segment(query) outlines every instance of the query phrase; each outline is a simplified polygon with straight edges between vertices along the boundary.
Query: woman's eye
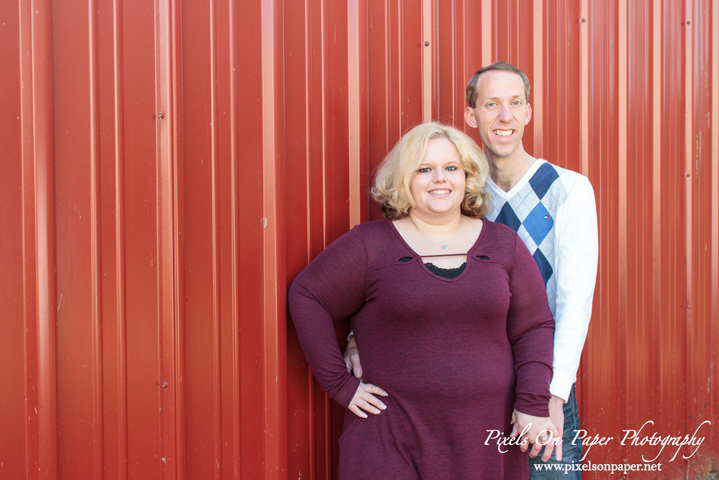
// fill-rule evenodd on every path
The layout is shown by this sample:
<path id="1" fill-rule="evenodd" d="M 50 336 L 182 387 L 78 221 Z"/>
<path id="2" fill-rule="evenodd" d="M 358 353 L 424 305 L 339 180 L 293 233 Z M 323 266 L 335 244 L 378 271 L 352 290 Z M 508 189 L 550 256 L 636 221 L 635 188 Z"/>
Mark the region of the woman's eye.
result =
<path id="1" fill-rule="evenodd" d="M 423 173 L 429 172 L 430 170 L 430 169 L 426 167 L 424 168 L 420 168 L 418 171 L 418 172 Z"/>
<path id="2" fill-rule="evenodd" d="M 451 171 L 456 171 L 458 167 L 454 166 L 450 166 L 446 168 L 448 169 L 446 170 Z"/>

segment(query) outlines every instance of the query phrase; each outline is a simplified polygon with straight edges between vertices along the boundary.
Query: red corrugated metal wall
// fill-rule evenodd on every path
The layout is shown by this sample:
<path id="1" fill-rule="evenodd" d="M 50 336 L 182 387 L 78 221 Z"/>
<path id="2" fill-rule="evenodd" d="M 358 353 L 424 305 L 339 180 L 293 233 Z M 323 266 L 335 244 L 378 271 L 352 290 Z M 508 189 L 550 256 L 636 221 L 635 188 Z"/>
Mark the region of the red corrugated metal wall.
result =
<path id="1" fill-rule="evenodd" d="M 645 434 L 689 435 L 705 420 L 703 447 L 687 461 L 663 451 L 664 478 L 697 478 L 719 468 L 719 353 L 719 7 L 712 0 L 400 0 L 296 1 L 168 0 L 4 1 L 0 1 L 0 145 L 0 478 L 333 478 L 343 411 L 315 385 L 287 316 L 285 293 L 295 275 L 330 242 L 354 225 L 382 215 L 366 194 L 375 168 L 403 131 L 424 120 L 437 119 L 463 127 L 465 82 L 477 68 L 500 58 L 517 64 L 529 74 L 535 115 L 524 136 L 528 152 L 590 176 L 597 195 L 600 226 L 600 266 L 593 317 L 579 375 L 581 424 L 592 435 L 615 437 L 609 447 L 593 446 L 587 458 L 594 463 L 638 463 L 659 453 L 659 447 L 619 446 L 623 431 L 654 421 Z"/>

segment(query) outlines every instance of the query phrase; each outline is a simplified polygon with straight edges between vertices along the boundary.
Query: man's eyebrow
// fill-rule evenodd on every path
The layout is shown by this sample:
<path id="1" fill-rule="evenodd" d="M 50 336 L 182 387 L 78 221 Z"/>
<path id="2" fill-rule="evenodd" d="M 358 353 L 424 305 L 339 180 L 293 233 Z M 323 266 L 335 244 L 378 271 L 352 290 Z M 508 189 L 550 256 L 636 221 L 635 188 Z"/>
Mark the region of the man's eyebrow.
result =
<path id="1" fill-rule="evenodd" d="M 491 100 L 501 100 L 501 98 L 496 96 L 491 96 L 480 99 L 480 101 L 485 102 Z M 524 101 L 524 94 L 523 92 L 521 93 L 517 93 L 513 95 L 512 95 L 508 98 L 514 99 L 519 98 Z"/>

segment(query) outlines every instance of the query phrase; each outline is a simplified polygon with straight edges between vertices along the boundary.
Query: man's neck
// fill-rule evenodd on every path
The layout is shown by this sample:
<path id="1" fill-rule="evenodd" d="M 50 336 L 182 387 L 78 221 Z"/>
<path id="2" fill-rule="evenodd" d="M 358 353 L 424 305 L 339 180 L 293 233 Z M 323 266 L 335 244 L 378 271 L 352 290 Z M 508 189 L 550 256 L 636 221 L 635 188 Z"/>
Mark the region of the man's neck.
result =
<path id="1" fill-rule="evenodd" d="M 528 171 L 534 163 L 536 159 L 523 151 L 512 157 L 491 158 L 489 155 L 488 160 L 490 168 L 490 176 L 493 182 L 501 189 L 506 192 L 510 191 Z"/>

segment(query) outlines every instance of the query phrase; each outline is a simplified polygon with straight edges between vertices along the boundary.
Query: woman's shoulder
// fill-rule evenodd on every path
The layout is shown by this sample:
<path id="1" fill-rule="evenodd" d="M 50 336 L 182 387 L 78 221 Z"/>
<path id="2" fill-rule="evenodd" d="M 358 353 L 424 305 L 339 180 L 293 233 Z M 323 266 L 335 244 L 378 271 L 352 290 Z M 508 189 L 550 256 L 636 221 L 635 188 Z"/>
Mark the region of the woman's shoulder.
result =
<path id="1" fill-rule="evenodd" d="M 501 242 L 510 242 L 513 246 L 518 236 L 517 232 L 507 225 L 497 222 L 490 221 L 485 218 L 483 221 L 484 225 L 483 226 L 486 230 L 485 234 L 493 239 L 493 240 Z"/>
<path id="2" fill-rule="evenodd" d="M 368 259 L 370 263 L 382 263 L 385 257 L 392 257 L 403 251 L 402 255 L 407 255 L 406 248 L 400 240 L 396 228 L 392 225 L 391 220 L 384 219 L 380 220 L 375 220 L 360 224 L 352 229 L 362 235 L 368 254 Z"/>
<path id="3" fill-rule="evenodd" d="M 385 219 L 374 220 L 356 225 L 352 230 L 355 231 L 365 237 L 365 241 L 373 239 L 390 237 L 395 234 L 389 220 Z"/>
<path id="4" fill-rule="evenodd" d="M 511 228 L 503 224 L 483 219 L 483 227 L 482 240 L 480 243 L 480 248 L 481 254 L 504 263 L 511 264 L 515 255 L 517 244 L 522 242 L 518 234 Z"/>

